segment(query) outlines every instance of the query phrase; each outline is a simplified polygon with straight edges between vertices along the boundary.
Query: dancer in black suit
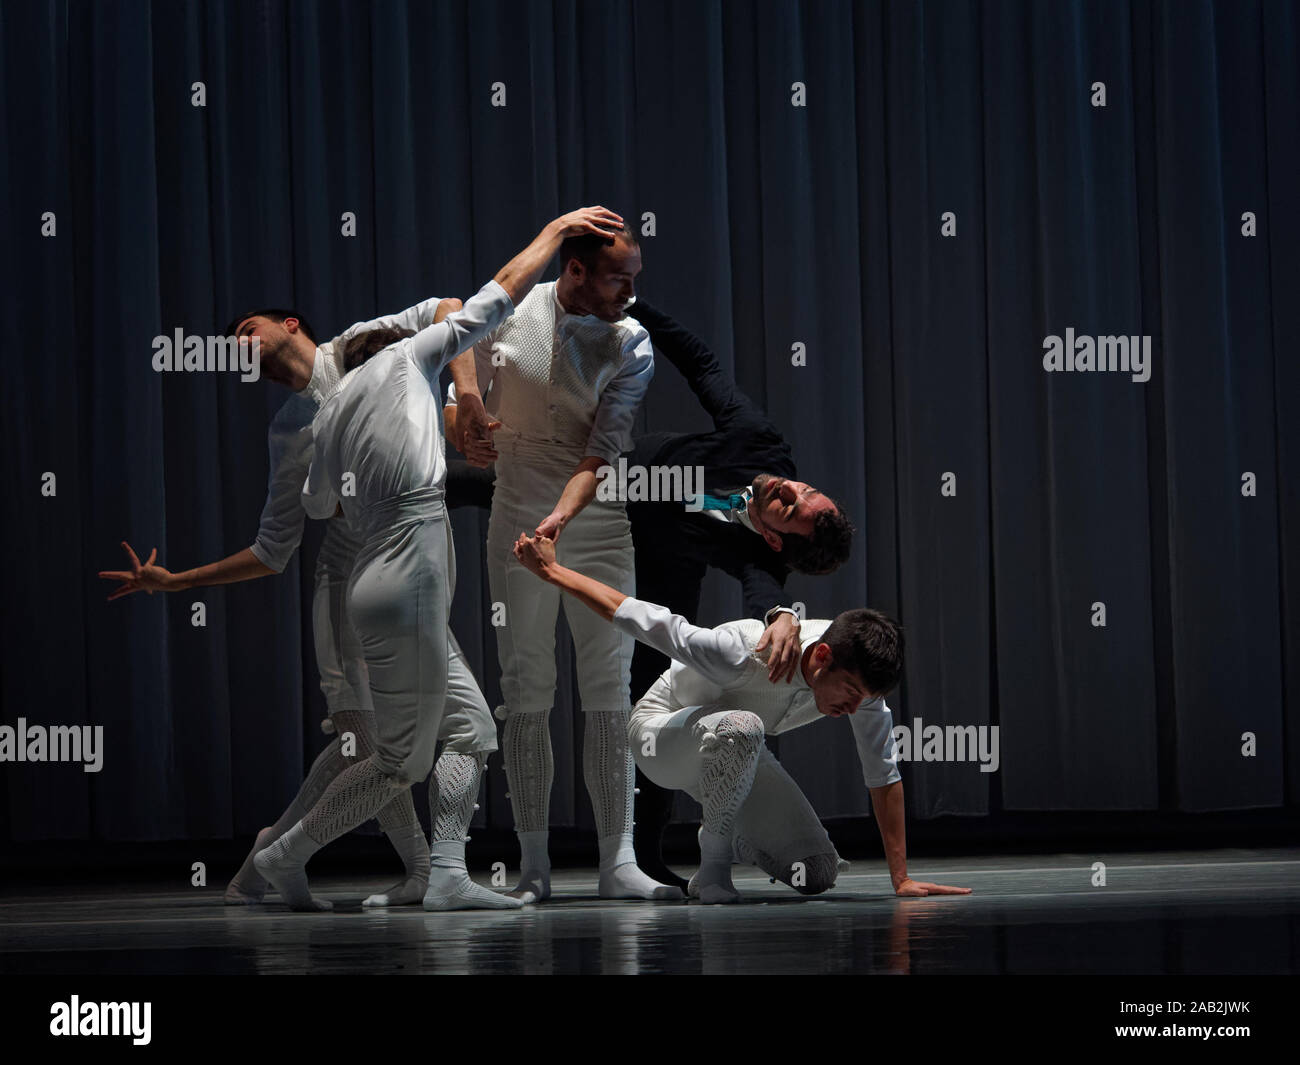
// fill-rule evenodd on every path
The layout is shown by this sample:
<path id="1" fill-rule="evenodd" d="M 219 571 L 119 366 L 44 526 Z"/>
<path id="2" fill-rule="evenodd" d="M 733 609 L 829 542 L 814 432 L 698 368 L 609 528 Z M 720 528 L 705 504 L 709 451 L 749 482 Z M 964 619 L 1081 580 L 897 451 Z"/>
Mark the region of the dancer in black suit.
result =
<path id="1" fill-rule="evenodd" d="M 742 582 L 745 615 L 771 622 L 758 648 L 771 647 L 769 676 L 776 682 L 790 678 L 798 659 L 798 616 L 784 604 L 784 583 L 791 570 L 814 574 L 831 573 L 849 557 L 853 527 L 834 500 L 799 480 L 789 445 L 769 417 L 723 372 L 706 344 L 666 314 L 639 299 L 627 311 L 647 328 L 655 348 L 680 371 L 714 424 L 710 433 L 655 433 L 637 438 L 628 461 L 648 469 L 655 466 L 703 467 L 708 510 L 694 511 L 674 502 L 637 502 L 627 505 L 634 541 L 637 594 L 694 623 L 697 619 L 702 583 L 707 567 L 715 566 Z M 653 784 L 638 771 L 634 844 L 640 868 L 659 882 L 686 886 L 663 862 L 660 841 L 671 814 L 673 794 Z M 638 641 L 632 665 L 631 694 L 637 700 L 670 663 L 661 653 Z"/>

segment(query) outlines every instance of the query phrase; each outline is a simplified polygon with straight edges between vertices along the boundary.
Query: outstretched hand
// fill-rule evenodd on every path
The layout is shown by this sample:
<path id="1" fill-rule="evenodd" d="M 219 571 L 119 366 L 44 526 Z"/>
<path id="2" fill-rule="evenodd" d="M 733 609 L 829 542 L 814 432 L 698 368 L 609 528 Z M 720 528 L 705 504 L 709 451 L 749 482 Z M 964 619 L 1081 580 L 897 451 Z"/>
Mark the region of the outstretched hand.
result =
<path id="1" fill-rule="evenodd" d="M 153 565 L 157 555 L 156 548 L 152 550 L 147 561 L 142 564 L 133 550 L 127 542 L 123 541 L 122 546 L 127 553 L 131 566 L 130 571 L 100 571 L 98 575 L 102 578 L 122 582 L 108 597 L 108 602 L 144 589 L 149 595 L 156 591 L 170 591 L 176 586 L 175 576 L 164 567 Z"/>
<path id="2" fill-rule="evenodd" d="M 921 897 L 933 895 L 966 895 L 972 892 L 971 888 L 949 886 L 926 882 L 919 882 L 908 878 L 901 882 L 895 889 L 895 895 L 905 897 Z"/>

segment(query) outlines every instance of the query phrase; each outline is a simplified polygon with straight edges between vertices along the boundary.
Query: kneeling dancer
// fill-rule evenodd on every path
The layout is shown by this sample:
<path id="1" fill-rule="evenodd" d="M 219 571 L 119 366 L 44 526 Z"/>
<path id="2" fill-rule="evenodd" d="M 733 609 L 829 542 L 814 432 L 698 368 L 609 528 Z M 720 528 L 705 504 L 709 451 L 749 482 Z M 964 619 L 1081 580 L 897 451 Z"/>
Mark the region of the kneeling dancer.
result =
<path id="1" fill-rule="evenodd" d="M 842 862 L 810 803 L 764 744 L 764 734 L 780 734 L 820 718 L 849 715 L 882 840 L 896 895 L 965 894 L 970 890 L 916 881 L 907 876 L 902 787 L 892 735 L 892 715 L 883 698 L 902 674 L 903 637 L 898 623 L 877 611 L 860 609 L 843 612 L 834 621 L 806 620 L 801 627 L 802 651 L 794 684 L 771 684 L 766 663 L 754 651 L 765 628 L 760 620 L 742 619 L 710 629 L 695 626 L 661 606 L 631 597 L 557 564 L 550 540 L 520 535 L 514 554 L 531 572 L 577 598 L 616 627 L 674 660 L 638 703 L 629 722 L 629 741 L 640 769 L 659 786 L 684 790 L 703 806 L 700 871 L 690 881 L 689 894 L 708 904 L 740 901 L 729 872 L 733 861 L 755 865 L 804 894 L 818 894 L 834 886 Z"/>

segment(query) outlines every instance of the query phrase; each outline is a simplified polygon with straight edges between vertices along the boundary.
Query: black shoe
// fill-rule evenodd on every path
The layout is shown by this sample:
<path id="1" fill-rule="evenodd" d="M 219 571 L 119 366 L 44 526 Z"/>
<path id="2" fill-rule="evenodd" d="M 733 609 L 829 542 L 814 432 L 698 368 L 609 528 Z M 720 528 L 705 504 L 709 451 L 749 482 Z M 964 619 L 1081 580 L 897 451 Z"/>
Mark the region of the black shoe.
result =
<path id="1" fill-rule="evenodd" d="M 640 869 L 648 876 L 659 883 L 680 888 L 685 896 L 688 885 L 688 881 L 677 875 L 662 862 L 652 863 L 641 861 L 637 863 Z"/>

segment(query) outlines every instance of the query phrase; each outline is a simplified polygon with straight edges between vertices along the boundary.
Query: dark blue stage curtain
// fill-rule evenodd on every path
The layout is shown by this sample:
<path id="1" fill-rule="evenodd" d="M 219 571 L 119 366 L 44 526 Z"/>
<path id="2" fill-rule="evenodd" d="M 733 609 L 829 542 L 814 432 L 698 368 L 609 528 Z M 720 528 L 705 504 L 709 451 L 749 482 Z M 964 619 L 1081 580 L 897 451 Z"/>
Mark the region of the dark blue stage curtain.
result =
<path id="1" fill-rule="evenodd" d="M 6 388 L 0 389 L 5 468 L 2 721 L 103 726 L 104 766 L 5 764 L 0 838 L 133 840 L 246 836 L 285 806 L 323 739 L 308 607 L 318 529 L 282 578 L 109 603 L 96 571 L 123 563 L 120 539 L 176 570 L 215 560 L 252 542 L 265 489 L 265 426 L 286 392 L 222 375 L 154 373 L 154 336 L 213 333 L 236 309 L 271 304 L 299 306 L 324 340 L 352 321 L 436 295 L 466 296 L 561 209 L 603 202 L 644 228 L 642 292 L 703 336 L 787 433 L 804 477 L 838 497 L 862 530 L 850 562 L 834 579 L 794 578 L 790 595 L 816 617 L 866 603 L 900 615 L 909 635 L 906 681 L 891 699 L 898 724 L 999 726 L 999 767 L 918 761 L 904 767 L 909 812 L 920 817 L 1012 811 L 1208 811 L 1295 804 L 1300 773 L 1300 367 L 1291 331 L 1300 283 L 1300 81 L 1296 5 L 1282 0 L 877 3 L 666 0 L 379 2 L 5 0 L 0 9 L 0 183 Z M 782 737 L 779 754 L 826 818 L 869 811 L 847 721 Z M 485 514 L 455 513 L 460 575 L 452 622 L 494 705 L 500 688 L 483 561 Z M 1046 372 L 1044 338 L 1149 337 L 1149 381 L 1121 372 Z M 589 827 L 574 684 L 561 672 L 553 824 Z M 639 428 L 699 430 L 705 421 L 669 364 L 661 362 Z M 711 624 L 741 612 L 737 588 L 711 575 L 703 619 Z M 510 827 L 503 774 L 495 756 L 479 822 Z"/>

